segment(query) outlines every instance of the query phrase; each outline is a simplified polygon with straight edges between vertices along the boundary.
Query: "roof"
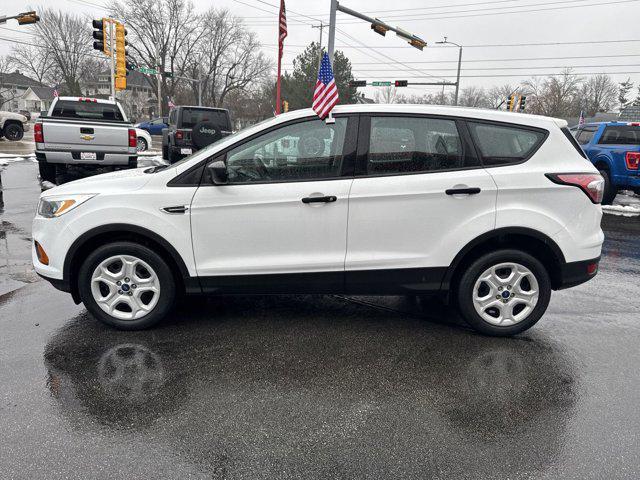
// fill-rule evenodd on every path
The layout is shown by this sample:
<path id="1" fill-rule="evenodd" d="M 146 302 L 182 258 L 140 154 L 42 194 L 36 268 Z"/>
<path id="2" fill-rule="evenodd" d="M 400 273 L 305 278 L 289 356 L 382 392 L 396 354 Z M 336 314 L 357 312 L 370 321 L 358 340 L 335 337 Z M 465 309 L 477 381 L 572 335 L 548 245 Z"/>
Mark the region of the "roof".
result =
<path id="1" fill-rule="evenodd" d="M 108 104 L 113 104 L 117 103 L 112 100 L 97 98 L 93 97 L 61 96 L 60 95 L 59 100 L 74 101 L 78 101 L 82 99 L 88 101 L 99 103 Z"/>
<path id="2" fill-rule="evenodd" d="M 10 73 L 0 73 L 0 84 L 9 85 L 26 86 L 24 87 L 37 86 L 43 86 L 43 84 L 31 78 L 24 75 L 17 70 Z"/>
<path id="3" fill-rule="evenodd" d="M 631 106 L 624 107 L 621 111 L 619 117 L 621 121 L 636 121 L 640 120 L 640 105 L 629 105 Z"/>
<path id="4" fill-rule="evenodd" d="M 517 124 L 543 128 L 549 128 L 551 123 L 561 127 L 567 126 L 567 122 L 561 119 L 537 115 L 509 112 L 500 110 L 463 107 L 430 105 L 422 104 L 415 105 L 409 104 L 353 104 L 351 105 L 339 105 L 333 110 L 334 114 L 345 113 L 395 113 L 424 114 L 470 118 Z M 315 115 L 312 109 L 302 109 L 280 115 L 278 118 L 292 119 Z"/>
<path id="5" fill-rule="evenodd" d="M 31 86 L 30 89 L 42 100 L 50 100 L 54 98 L 54 88 L 45 86 Z"/>

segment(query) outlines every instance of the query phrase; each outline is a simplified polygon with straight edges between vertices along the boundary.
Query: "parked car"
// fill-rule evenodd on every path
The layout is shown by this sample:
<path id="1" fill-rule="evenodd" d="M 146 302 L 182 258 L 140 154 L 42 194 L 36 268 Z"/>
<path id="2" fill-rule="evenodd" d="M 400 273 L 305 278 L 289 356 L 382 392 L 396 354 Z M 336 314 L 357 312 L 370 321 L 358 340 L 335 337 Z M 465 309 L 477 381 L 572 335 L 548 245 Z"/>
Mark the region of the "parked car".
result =
<path id="1" fill-rule="evenodd" d="M 231 134 L 231 122 L 229 113 L 226 109 L 190 106 L 179 106 L 172 109 L 169 115 L 169 124 L 167 129 L 163 130 L 163 140 L 162 147 L 163 159 L 168 160 L 173 163 L 217 141 L 223 137 Z"/>
<path id="2" fill-rule="evenodd" d="M 137 143 L 137 152 L 143 152 L 149 150 L 152 146 L 152 138 L 150 134 L 145 130 L 136 127 Z"/>
<path id="3" fill-rule="evenodd" d="M 27 119 L 25 116 L 20 114 L 6 111 L 0 111 L 0 138 L 3 137 L 10 141 L 19 141 L 23 138 L 25 130 L 28 130 Z"/>
<path id="4" fill-rule="evenodd" d="M 603 179 L 572 138 L 564 120 L 494 111 L 430 106 L 384 105 L 348 105 L 335 108 L 335 123 L 325 123 L 307 109 L 284 114 L 235 133 L 175 164 L 96 176 L 43 192 L 33 224 L 33 263 L 38 273 L 85 305 L 97 319 L 123 330 L 151 327 L 168 314 L 178 293 L 234 294 L 319 293 L 394 295 L 438 294 L 458 307 L 464 319 L 478 331 L 493 335 L 513 335 L 534 326 L 546 310 L 552 292 L 588 281 L 597 273 L 604 235 L 600 227 Z"/>
<path id="5" fill-rule="evenodd" d="M 597 168 L 605 181 L 603 204 L 611 204 L 620 190 L 631 190 L 640 195 L 640 123 L 618 122 L 597 122 L 574 127 L 571 130 L 587 157 Z"/>
<path id="6" fill-rule="evenodd" d="M 18 113 L 26 117 L 27 119 L 27 121 L 31 121 L 32 117 L 30 112 L 26 110 L 19 110 L 19 112 Z"/>
<path id="7" fill-rule="evenodd" d="M 162 131 L 164 128 L 168 128 L 168 117 L 157 118 L 136 124 L 135 127 L 146 131 L 152 135 L 162 135 Z"/>
<path id="8" fill-rule="evenodd" d="M 39 163 L 40 176 L 42 180 L 56 183 L 57 174 L 66 172 L 68 167 L 101 168 L 107 167 L 112 170 L 137 168 L 137 141 L 138 135 L 126 116 L 119 103 L 109 100 L 78 97 L 56 97 L 45 117 L 40 117 L 34 125 L 34 139 L 36 143 L 36 157 Z"/>

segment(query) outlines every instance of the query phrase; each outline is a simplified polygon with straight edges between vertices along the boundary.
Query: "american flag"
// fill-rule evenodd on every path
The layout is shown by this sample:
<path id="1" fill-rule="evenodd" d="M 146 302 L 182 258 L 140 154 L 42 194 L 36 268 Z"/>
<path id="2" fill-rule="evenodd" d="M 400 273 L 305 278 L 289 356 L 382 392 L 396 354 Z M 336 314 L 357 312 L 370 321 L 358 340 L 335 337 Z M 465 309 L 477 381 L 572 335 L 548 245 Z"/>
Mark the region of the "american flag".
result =
<path id="1" fill-rule="evenodd" d="M 581 126 L 585 124 L 585 120 L 584 113 L 581 109 L 579 120 L 579 126 Z"/>
<path id="2" fill-rule="evenodd" d="M 338 102 L 339 98 L 338 92 L 328 54 L 325 52 L 323 55 L 314 92 L 312 108 L 321 119 L 324 119 L 331 111 Z"/>
<path id="3" fill-rule="evenodd" d="M 171 109 L 175 108 L 175 104 L 174 103 L 171 99 L 170 96 L 167 96 L 168 108 Z"/>
<path id="4" fill-rule="evenodd" d="M 280 8 L 279 21 L 279 56 L 281 59 L 283 52 L 283 44 L 284 40 L 287 36 L 286 10 L 284 0 L 281 0 Z"/>
<path id="5" fill-rule="evenodd" d="M 54 97 L 58 97 L 59 95 L 57 88 L 55 90 L 54 88 L 53 95 Z"/>

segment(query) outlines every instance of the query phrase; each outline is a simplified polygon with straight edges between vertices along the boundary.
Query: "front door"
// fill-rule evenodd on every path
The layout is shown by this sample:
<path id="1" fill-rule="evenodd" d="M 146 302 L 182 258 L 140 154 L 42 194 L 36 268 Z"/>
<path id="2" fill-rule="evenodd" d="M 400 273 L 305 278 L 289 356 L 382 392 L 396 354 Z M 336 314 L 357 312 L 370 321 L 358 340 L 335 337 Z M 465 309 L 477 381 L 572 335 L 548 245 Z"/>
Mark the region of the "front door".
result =
<path id="1" fill-rule="evenodd" d="M 192 236 L 197 271 L 205 292 L 250 292 L 259 293 L 339 291 L 343 289 L 349 190 L 353 181 L 352 162 L 355 155 L 355 136 L 357 118 L 337 117 L 335 123 L 329 125 L 319 119 L 307 119 L 288 124 L 258 135 L 213 158 L 211 162 L 223 159 L 227 166 L 228 183 L 224 185 L 205 184 L 197 190 L 191 206 Z"/>
<path id="2" fill-rule="evenodd" d="M 389 115 L 361 117 L 361 135 L 356 176 L 350 193 L 346 271 L 347 291 L 351 293 L 377 293 L 425 292 L 439 289 L 444 274 L 455 256 L 471 240 L 495 227 L 496 186 L 490 175 L 481 166 L 462 123 L 454 119 L 437 117 Z"/>

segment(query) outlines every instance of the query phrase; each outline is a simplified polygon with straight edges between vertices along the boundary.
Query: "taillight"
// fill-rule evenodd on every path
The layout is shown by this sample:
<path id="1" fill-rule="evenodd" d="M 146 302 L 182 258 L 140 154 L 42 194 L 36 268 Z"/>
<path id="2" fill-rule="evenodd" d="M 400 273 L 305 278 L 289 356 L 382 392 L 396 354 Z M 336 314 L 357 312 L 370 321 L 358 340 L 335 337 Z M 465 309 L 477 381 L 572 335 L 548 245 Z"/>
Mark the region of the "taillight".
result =
<path id="1" fill-rule="evenodd" d="M 602 202 L 604 191 L 604 179 L 599 174 L 591 173 L 559 173 L 557 174 L 546 174 L 547 178 L 558 184 L 578 187 L 586 194 L 593 203 L 598 204 Z"/>
<path id="2" fill-rule="evenodd" d="M 626 155 L 626 163 L 627 169 L 632 170 L 638 170 L 640 165 L 640 152 L 627 152 Z"/>
<path id="3" fill-rule="evenodd" d="M 175 137 L 178 140 L 183 140 L 184 134 L 185 133 L 181 130 L 176 130 Z"/>
<path id="4" fill-rule="evenodd" d="M 129 129 L 128 131 L 129 147 L 137 148 L 137 135 L 135 129 Z"/>
<path id="5" fill-rule="evenodd" d="M 41 123 L 35 123 L 34 126 L 34 141 L 37 143 L 44 143 L 43 126 Z"/>

